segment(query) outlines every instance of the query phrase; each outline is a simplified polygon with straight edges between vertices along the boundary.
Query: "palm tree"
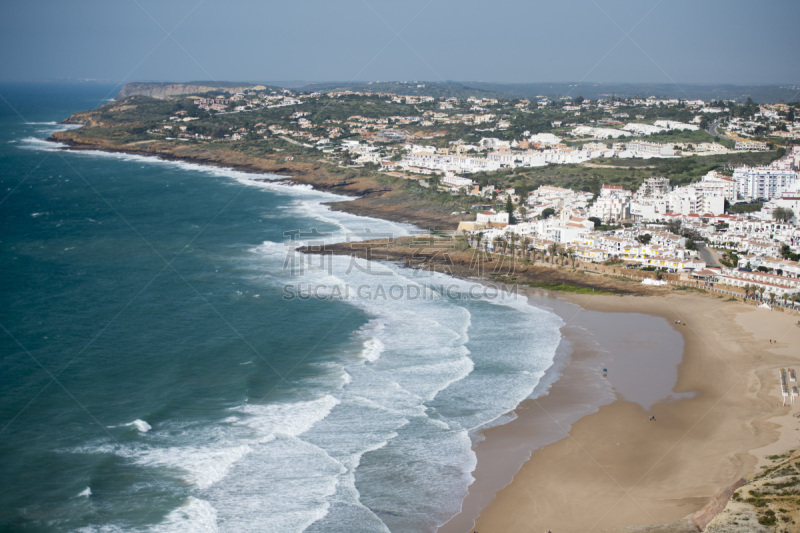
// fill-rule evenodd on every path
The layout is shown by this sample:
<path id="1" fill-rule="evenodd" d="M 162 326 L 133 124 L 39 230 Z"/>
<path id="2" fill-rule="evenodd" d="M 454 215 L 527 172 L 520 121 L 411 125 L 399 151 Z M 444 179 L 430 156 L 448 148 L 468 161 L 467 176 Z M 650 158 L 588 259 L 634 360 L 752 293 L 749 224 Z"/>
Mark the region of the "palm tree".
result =
<path id="1" fill-rule="evenodd" d="M 748 283 L 743 287 L 745 292 L 745 300 L 748 296 L 748 294 L 754 292 L 754 287 L 750 284 Z"/>
<path id="2" fill-rule="evenodd" d="M 481 231 L 482 232 L 478 232 L 476 236 L 476 240 L 477 244 L 476 243 L 476 248 L 480 249 L 481 243 L 484 237 L 484 233 Z"/>
<path id="3" fill-rule="evenodd" d="M 548 247 L 548 251 L 551 257 L 551 264 L 554 263 L 555 259 L 559 254 L 560 252 L 560 248 L 558 244 L 557 243 L 553 243 Z"/>
<path id="4" fill-rule="evenodd" d="M 516 256 L 516 240 L 517 236 L 515 232 L 511 232 L 509 236 L 511 252 L 512 258 Z"/>
<path id="5" fill-rule="evenodd" d="M 568 247 L 566 251 L 566 255 L 570 258 L 573 270 L 575 268 L 575 264 L 576 254 L 575 250 L 571 247 Z"/>
<path id="6" fill-rule="evenodd" d="M 523 253 L 523 258 L 527 260 L 529 257 L 529 250 L 531 242 L 530 238 L 526 236 L 522 239 Z"/>
<path id="7" fill-rule="evenodd" d="M 770 302 L 773 303 L 775 303 L 774 302 L 776 295 L 774 292 L 770 292 L 769 294 L 770 298 Z"/>
<path id="8" fill-rule="evenodd" d="M 757 290 L 758 291 L 760 295 L 760 298 L 763 302 L 763 293 L 765 292 L 765 288 L 762 286 L 763 287 L 758 287 Z"/>
<path id="9" fill-rule="evenodd" d="M 500 253 L 499 250 L 504 242 L 502 237 L 498 235 L 493 239 L 493 251 L 496 253 Z"/>

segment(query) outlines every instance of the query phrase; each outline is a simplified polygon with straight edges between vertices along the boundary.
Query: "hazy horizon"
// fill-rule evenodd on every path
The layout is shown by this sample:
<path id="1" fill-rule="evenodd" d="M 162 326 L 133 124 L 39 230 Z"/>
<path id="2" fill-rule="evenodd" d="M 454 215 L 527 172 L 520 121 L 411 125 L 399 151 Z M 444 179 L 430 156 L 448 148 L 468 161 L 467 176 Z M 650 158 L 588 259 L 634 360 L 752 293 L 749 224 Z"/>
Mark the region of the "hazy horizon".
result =
<path id="1" fill-rule="evenodd" d="M 229 3 L 181 0 L 165 3 L 146 0 L 119 3 L 87 0 L 46 5 L 28 2 L 5 4 L 0 24 L 0 81 L 68 81 L 148 82 L 304 80 L 341 83 L 379 81 L 533 83 L 794 85 L 800 83 L 800 56 L 789 53 L 800 45 L 794 22 L 800 14 L 800 4 L 789 0 L 779 0 L 762 7 L 749 2 L 635 0 L 515 3 L 506 1 L 487 5 L 472 1 L 412 0 L 402 3 L 373 0 L 271 4 L 245 0 Z"/>

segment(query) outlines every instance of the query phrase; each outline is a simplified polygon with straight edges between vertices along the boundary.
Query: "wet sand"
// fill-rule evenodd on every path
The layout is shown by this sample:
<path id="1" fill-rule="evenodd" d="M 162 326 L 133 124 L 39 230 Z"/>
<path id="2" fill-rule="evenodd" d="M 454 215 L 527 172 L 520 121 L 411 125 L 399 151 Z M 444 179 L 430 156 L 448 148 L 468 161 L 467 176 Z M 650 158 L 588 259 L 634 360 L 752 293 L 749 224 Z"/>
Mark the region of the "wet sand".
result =
<path id="1" fill-rule="evenodd" d="M 528 290 L 531 304 L 556 312 L 564 322 L 561 332 L 563 336 L 556 362 L 531 396 L 536 400 L 526 400 L 515 411 L 516 418 L 512 422 L 483 431 L 484 439 L 475 446 L 478 462 L 474 475 L 476 479 L 462 505 L 462 513 L 455 517 L 440 529 L 442 533 L 470 531 L 480 511 L 488 505 L 496 492 L 509 484 L 518 470 L 530 457 L 534 450 L 567 437 L 572 424 L 622 395 L 648 408 L 654 403 L 669 396 L 677 379 L 677 367 L 683 353 L 683 338 L 664 318 L 635 313 L 607 313 L 587 310 L 540 290 Z M 624 329 L 633 327 L 635 335 L 625 335 Z"/>
<path id="2" fill-rule="evenodd" d="M 444 532 L 567 531 L 620 531 L 627 527 L 674 523 L 689 530 L 710 520 L 708 512 L 686 519 L 703 507 L 717 492 L 754 470 L 759 458 L 797 443 L 797 420 L 791 416 L 795 408 L 778 406 L 777 368 L 800 364 L 796 350 L 800 337 L 797 316 L 702 296 L 673 294 L 660 297 L 568 296 L 580 309 L 551 297 L 534 296 L 535 303 L 552 307 L 566 322 L 562 330 L 567 341 L 561 376 L 544 396 L 522 403 L 513 422 L 485 431 L 486 439 L 477 445 L 478 465 L 462 512 L 439 530 Z"/>

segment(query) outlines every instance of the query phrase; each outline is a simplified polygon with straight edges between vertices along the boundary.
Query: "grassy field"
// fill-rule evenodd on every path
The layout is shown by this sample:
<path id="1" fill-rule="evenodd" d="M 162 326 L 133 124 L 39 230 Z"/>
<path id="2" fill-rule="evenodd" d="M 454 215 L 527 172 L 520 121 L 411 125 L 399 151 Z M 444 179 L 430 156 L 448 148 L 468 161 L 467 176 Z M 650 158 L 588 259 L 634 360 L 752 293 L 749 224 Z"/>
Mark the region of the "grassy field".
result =
<path id="1" fill-rule="evenodd" d="M 568 292 L 570 293 L 581 294 L 610 295 L 615 293 L 592 288 L 590 287 L 585 287 L 563 283 L 545 282 L 530 282 L 525 285 L 534 288 L 538 288 L 553 291 Z"/>

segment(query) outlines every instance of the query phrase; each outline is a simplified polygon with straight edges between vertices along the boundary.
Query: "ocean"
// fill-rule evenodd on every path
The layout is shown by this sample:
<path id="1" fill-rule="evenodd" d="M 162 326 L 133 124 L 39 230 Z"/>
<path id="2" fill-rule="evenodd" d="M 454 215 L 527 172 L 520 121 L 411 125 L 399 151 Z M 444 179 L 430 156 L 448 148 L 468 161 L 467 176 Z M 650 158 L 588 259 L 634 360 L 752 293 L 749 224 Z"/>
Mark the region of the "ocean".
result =
<path id="1" fill-rule="evenodd" d="M 99 84 L 0 84 L 0 384 L 0 531 L 137 532 L 204 531 L 237 532 L 431 532 L 460 510 L 476 462 L 472 447 L 479 428 L 503 422 L 519 402 L 546 387 L 542 377 L 555 360 L 562 322 L 553 312 L 530 305 L 526 297 L 438 274 L 409 270 L 393 263 L 294 253 L 295 246 L 420 233 L 412 226 L 331 211 L 325 204 L 342 197 L 275 181 L 279 178 L 145 157 L 64 151 L 45 140 L 71 113 L 96 107 L 115 94 L 114 86 Z"/>

